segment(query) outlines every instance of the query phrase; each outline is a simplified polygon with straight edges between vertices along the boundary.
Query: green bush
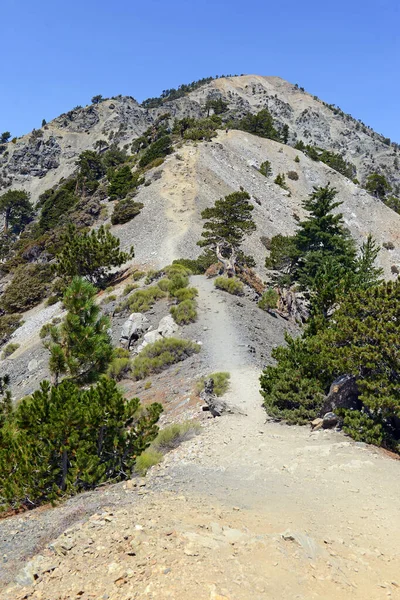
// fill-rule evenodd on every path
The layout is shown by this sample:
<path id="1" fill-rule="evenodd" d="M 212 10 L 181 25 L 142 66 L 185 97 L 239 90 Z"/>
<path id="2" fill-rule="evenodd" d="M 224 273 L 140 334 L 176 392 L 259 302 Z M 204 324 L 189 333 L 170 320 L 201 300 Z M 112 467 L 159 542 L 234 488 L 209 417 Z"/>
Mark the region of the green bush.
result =
<path id="1" fill-rule="evenodd" d="M 45 298 L 50 289 L 50 285 L 55 276 L 52 267 L 48 264 L 26 264 L 18 267 L 12 280 L 5 290 L 0 301 L 1 307 L 9 313 L 14 313 L 23 312 L 36 305 Z"/>
<path id="2" fill-rule="evenodd" d="M 144 476 L 151 467 L 161 462 L 163 458 L 164 454 L 176 448 L 182 443 L 192 438 L 201 432 L 201 427 L 199 423 L 192 421 L 187 421 L 183 423 L 172 424 L 161 430 L 148 449 L 143 452 L 136 460 L 135 467 L 135 471 L 141 475 Z"/>
<path id="3" fill-rule="evenodd" d="M 285 175 L 279 173 L 276 177 L 274 181 L 275 184 L 280 186 L 283 189 L 290 192 L 290 191 L 286 183 Z"/>
<path id="4" fill-rule="evenodd" d="M 197 435 L 201 430 L 201 426 L 199 423 L 192 421 L 185 421 L 187 422 L 173 424 L 160 430 L 157 436 L 152 443 L 151 447 L 164 454 L 176 448 L 183 442 Z"/>
<path id="5" fill-rule="evenodd" d="M 196 343 L 175 338 L 167 338 L 155 342 L 146 346 L 132 362 L 132 370 L 134 378 L 137 380 L 143 379 L 152 373 L 160 372 L 175 363 L 179 362 L 200 351 L 200 346 Z"/>
<path id="6" fill-rule="evenodd" d="M 116 357 L 112 359 L 112 360 L 107 370 L 107 376 L 117 381 L 119 381 L 124 378 L 125 378 L 129 375 L 131 368 L 131 362 L 130 358 L 126 357 Z"/>
<path id="7" fill-rule="evenodd" d="M 16 343 L 9 343 L 4 349 L 2 353 L 2 359 L 4 359 L 8 357 L 14 353 L 20 346 L 20 344 Z"/>
<path id="8" fill-rule="evenodd" d="M 277 304 L 279 299 L 279 296 L 276 290 L 270 288 L 264 292 L 261 298 L 258 303 L 258 307 L 268 312 L 269 310 L 277 308 Z"/>
<path id="9" fill-rule="evenodd" d="M 204 390 L 204 386 L 207 379 L 213 379 L 214 385 L 214 393 L 219 397 L 225 394 L 229 388 L 230 372 L 216 372 L 207 376 L 201 377 L 197 383 L 196 387 L 198 394 Z"/>
<path id="10" fill-rule="evenodd" d="M 161 290 L 157 285 L 145 289 L 136 291 L 125 299 L 116 308 L 116 312 L 121 312 L 129 308 L 130 312 L 147 312 L 154 305 L 157 300 L 166 297 L 166 293 Z"/>
<path id="11" fill-rule="evenodd" d="M 0 316 L 0 345 L 6 343 L 10 338 L 13 332 L 22 325 L 23 321 L 19 315 L 11 314 L 9 315 L 5 314 Z"/>
<path id="12" fill-rule="evenodd" d="M 182 302 L 186 300 L 192 300 L 197 297 L 198 293 L 197 289 L 192 287 L 190 288 L 185 287 L 187 288 L 182 288 L 178 289 L 173 292 L 173 296 L 179 301 L 177 302 Z"/>
<path id="13" fill-rule="evenodd" d="M 161 462 L 163 458 L 163 454 L 151 447 L 150 447 L 141 454 L 137 458 L 135 462 L 135 470 L 140 476 L 145 476 L 148 470 L 153 466 Z"/>
<path id="14" fill-rule="evenodd" d="M 178 305 L 171 307 L 170 312 L 174 319 L 177 324 L 180 325 L 188 324 L 196 321 L 197 315 L 196 304 L 194 300 L 186 299 L 179 303 Z"/>
<path id="15" fill-rule="evenodd" d="M 210 266 L 218 262 L 215 252 L 207 250 L 196 259 L 177 259 L 173 261 L 173 264 L 179 264 L 183 266 L 188 268 L 194 275 L 200 274 L 204 274 Z"/>
<path id="16" fill-rule="evenodd" d="M 130 198 L 123 200 L 119 201 L 114 207 L 113 212 L 111 216 L 111 223 L 114 225 L 123 224 L 131 220 L 140 213 L 142 208 L 143 208 L 143 204 L 139 202 L 135 202 L 132 198 Z"/>
<path id="17" fill-rule="evenodd" d="M 124 288 L 123 292 L 123 296 L 127 296 L 128 295 L 134 290 L 138 287 L 138 284 L 127 284 Z"/>
<path id="18" fill-rule="evenodd" d="M 139 167 L 144 167 L 150 164 L 156 159 L 163 158 L 172 152 L 172 141 L 170 135 L 166 135 L 161 137 L 155 141 L 146 149 L 139 162 Z"/>
<path id="19" fill-rule="evenodd" d="M 235 277 L 231 278 L 220 276 L 215 279 L 214 284 L 217 288 L 225 291 L 231 294 L 236 295 L 242 295 L 244 292 L 244 288 L 242 282 Z"/>

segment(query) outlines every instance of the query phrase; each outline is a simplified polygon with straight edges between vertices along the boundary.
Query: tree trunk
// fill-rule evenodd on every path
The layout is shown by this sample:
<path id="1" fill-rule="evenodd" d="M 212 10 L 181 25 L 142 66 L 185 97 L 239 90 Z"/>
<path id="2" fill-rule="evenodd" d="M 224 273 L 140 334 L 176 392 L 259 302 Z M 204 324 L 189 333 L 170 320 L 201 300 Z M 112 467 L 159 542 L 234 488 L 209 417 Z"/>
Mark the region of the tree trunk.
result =
<path id="1" fill-rule="evenodd" d="M 237 258 L 235 250 L 231 247 L 228 248 L 231 252 L 230 257 L 224 257 L 222 254 L 222 244 L 217 244 L 216 249 L 216 254 L 219 261 L 223 264 L 224 270 L 229 277 L 235 276 L 236 270 L 235 271 L 236 262 L 236 258 Z"/>

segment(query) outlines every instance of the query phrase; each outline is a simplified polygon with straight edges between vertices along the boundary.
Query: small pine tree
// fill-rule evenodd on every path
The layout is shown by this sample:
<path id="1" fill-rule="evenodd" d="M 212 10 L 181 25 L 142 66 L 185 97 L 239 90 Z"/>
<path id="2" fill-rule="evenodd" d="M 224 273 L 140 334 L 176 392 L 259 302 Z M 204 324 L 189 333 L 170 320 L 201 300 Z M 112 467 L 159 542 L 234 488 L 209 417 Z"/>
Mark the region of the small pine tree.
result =
<path id="1" fill-rule="evenodd" d="M 236 263 L 240 258 L 239 254 L 241 245 L 245 236 L 255 231 L 256 227 L 251 214 L 254 208 L 250 203 L 250 196 L 246 191 L 242 190 L 233 193 L 222 199 L 216 201 L 214 207 L 206 208 L 201 214 L 202 218 L 206 221 L 203 227 L 202 238 L 198 243 L 199 246 L 209 248 L 215 251 L 219 260 L 223 263 L 225 269 L 229 275 L 234 275 Z"/>
<path id="2" fill-rule="evenodd" d="M 120 251 L 120 240 L 111 234 L 110 230 L 102 226 L 97 230 L 93 230 L 89 233 L 85 232 L 79 232 L 74 225 L 70 225 L 65 235 L 62 240 L 62 248 L 60 252 L 56 257 L 56 271 L 59 276 L 68 280 L 75 276 L 87 277 L 94 285 L 103 285 L 106 280 L 108 271 L 113 267 L 119 266 L 134 256 L 134 250 L 132 246 L 129 253 Z"/>
<path id="3" fill-rule="evenodd" d="M 74 379 L 85 380 L 92 380 L 97 378 L 100 374 L 104 373 L 112 357 L 112 348 L 111 341 L 108 331 L 110 327 L 110 322 L 108 318 L 100 314 L 100 310 L 95 301 L 96 289 L 93 285 L 81 278 L 75 277 L 64 294 L 63 303 L 68 312 L 63 323 L 59 327 L 54 326 L 49 329 L 50 339 L 44 343 L 50 351 L 49 367 L 57 385 L 60 375 L 66 374 Z"/>
<path id="4" fill-rule="evenodd" d="M 270 161 L 267 160 L 262 163 L 261 163 L 259 171 L 260 171 L 260 173 L 266 177 L 270 177 L 272 174 L 272 170 Z"/>
<path id="5" fill-rule="evenodd" d="M 379 199 L 383 200 L 388 192 L 390 192 L 392 188 L 386 179 L 384 175 L 376 173 L 371 173 L 367 178 L 365 187 L 367 191 Z"/>

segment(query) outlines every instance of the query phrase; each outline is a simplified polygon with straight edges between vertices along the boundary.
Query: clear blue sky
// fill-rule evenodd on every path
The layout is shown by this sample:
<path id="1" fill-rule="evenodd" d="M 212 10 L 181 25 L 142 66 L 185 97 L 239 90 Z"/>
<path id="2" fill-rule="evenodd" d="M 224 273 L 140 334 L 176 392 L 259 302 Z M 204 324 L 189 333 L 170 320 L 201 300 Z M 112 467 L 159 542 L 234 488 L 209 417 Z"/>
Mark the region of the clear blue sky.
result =
<path id="1" fill-rule="evenodd" d="M 41 125 L 42 118 L 49 120 L 79 104 L 86 105 L 94 94 L 109 96 L 121 94 L 131 95 L 140 101 L 147 97 L 157 95 L 163 90 L 210 75 L 232 73 L 277 75 L 299 85 L 324 100 L 337 105 L 395 141 L 400 142 L 399 104 L 400 92 L 400 45 L 399 40 L 400 0 L 337 0 L 329 3 L 318 0 L 254 1 L 232 0 L 140 0 L 1 0 L 2 43 L 0 109 L 0 131 L 9 130 L 14 135 L 19 135 Z"/>

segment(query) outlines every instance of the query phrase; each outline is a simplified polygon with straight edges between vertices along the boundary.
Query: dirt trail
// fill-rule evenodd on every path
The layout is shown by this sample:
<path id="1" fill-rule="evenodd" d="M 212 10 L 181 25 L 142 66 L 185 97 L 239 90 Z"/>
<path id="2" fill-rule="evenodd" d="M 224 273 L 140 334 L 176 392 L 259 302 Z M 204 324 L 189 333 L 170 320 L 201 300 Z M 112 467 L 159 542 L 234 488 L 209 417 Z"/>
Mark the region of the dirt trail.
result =
<path id="1" fill-rule="evenodd" d="M 202 434 L 171 453 L 148 475 L 146 487 L 136 493 L 132 481 L 118 487 L 121 509 L 116 507 L 110 494 L 110 508 L 93 516 L 89 521 L 76 524 L 49 549 L 27 566 L 20 579 L 33 578 L 29 587 L 14 586 L 1 597 L 11 599 L 111 598 L 115 600 L 135 598 L 190 600 L 223 600 L 342 599 L 375 600 L 400 597 L 400 525 L 399 462 L 374 449 L 353 442 L 342 434 L 328 431 L 311 432 L 307 427 L 289 427 L 268 421 L 261 405 L 257 370 L 247 347 L 242 342 L 242 322 L 233 320 L 224 293 L 214 290 L 213 282 L 197 276 L 192 283 L 199 289 L 199 326 L 204 332 L 203 351 L 211 370 L 229 370 L 232 384 L 225 400 L 240 407 L 246 416 L 232 415 L 208 421 Z"/>
<path id="2" fill-rule="evenodd" d="M 163 187 L 161 191 L 161 196 L 168 201 L 165 211 L 168 224 L 168 233 L 164 236 L 162 249 L 159 254 L 164 265 L 170 264 L 176 259 L 180 257 L 179 248 L 179 243 L 187 231 L 191 221 L 191 216 L 194 212 L 194 207 L 197 190 L 195 171 L 196 157 L 197 149 L 191 146 L 185 146 L 180 149 L 182 160 L 177 161 L 174 156 L 173 162 L 163 171 Z"/>

